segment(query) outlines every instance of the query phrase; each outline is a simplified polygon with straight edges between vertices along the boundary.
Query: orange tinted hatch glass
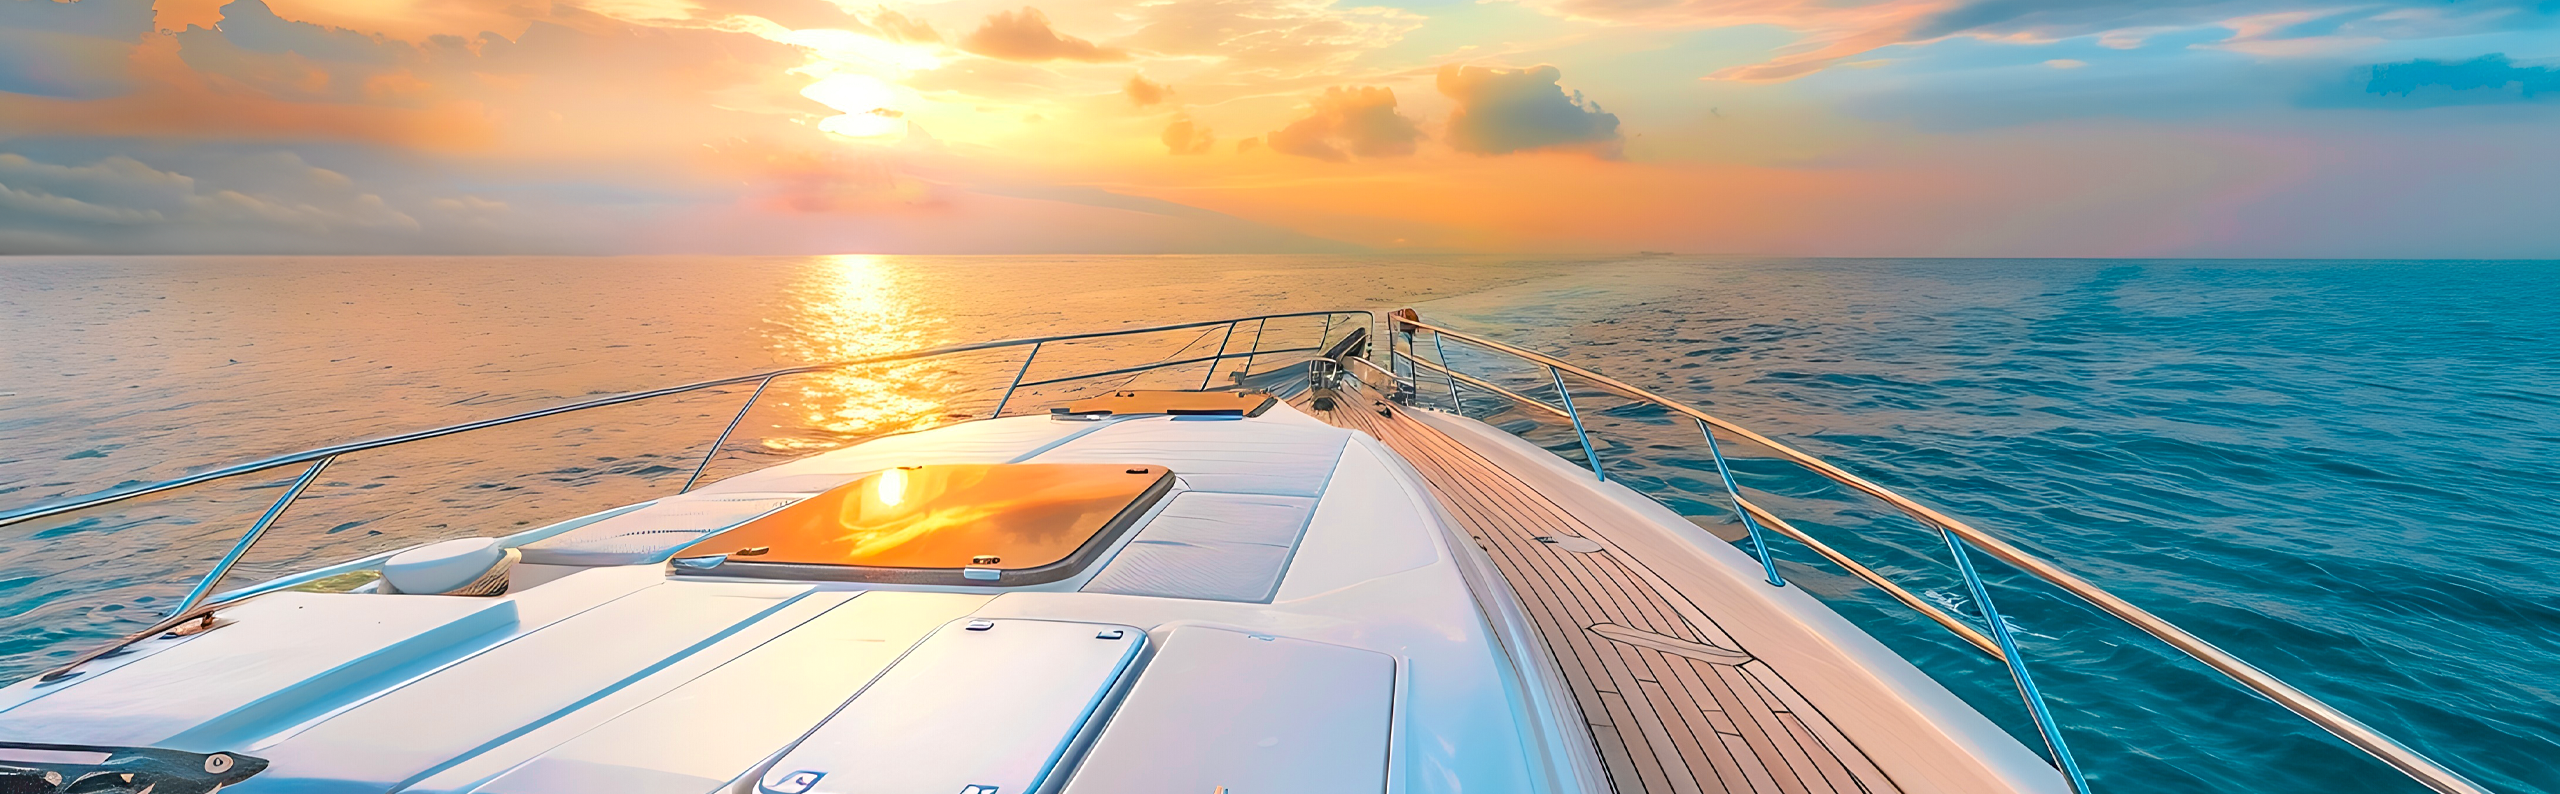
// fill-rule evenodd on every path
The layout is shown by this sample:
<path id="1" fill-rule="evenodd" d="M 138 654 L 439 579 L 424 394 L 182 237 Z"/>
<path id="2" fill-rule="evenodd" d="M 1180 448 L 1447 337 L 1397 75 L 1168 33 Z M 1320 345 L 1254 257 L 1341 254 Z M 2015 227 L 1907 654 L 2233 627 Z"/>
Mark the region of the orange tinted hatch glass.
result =
<path id="1" fill-rule="evenodd" d="M 1125 513 L 1144 509 L 1171 476 L 1162 466 L 1133 464 L 959 464 L 891 468 L 817 495 L 694 544 L 676 557 L 730 555 L 730 562 L 802 564 L 931 569 L 989 568 L 1003 570 L 1034 568 L 1063 561 Z"/>

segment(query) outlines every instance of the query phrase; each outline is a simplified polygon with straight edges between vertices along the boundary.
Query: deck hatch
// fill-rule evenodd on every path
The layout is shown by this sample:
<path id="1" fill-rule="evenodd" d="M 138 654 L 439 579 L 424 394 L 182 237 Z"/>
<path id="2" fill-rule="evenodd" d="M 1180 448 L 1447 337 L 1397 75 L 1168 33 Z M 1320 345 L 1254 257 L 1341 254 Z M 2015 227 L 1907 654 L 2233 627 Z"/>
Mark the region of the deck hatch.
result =
<path id="1" fill-rule="evenodd" d="M 1098 728 L 1103 714 L 1140 658 L 1148 638 L 1144 631 L 1125 625 L 1016 619 L 959 621 L 943 627 L 771 764 L 759 777 L 760 794 L 952 794 L 975 790 L 1005 794 L 1034 794 L 1053 781 Z"/>
<path id="2" fill-rule="evenodd" d="M 677 554 L 677 574 L 942 584 L 1029 584 L 1066 578 L 1085 567 L 1171 488 L 1174 475 L 1163 466 L 1148 464 L 965 464 L 900 467 L 874 473 L 697 542 Z"/>
<path id="3" fill-rule="evenodd" d="M 1377 652 L 1290 638 L 1245 634 L 1197 625 L 1175 628 L 1066 784 L 1064 794 L 1348 794 L 1385 791 L 1395 674 L 1393 658 Z"/>

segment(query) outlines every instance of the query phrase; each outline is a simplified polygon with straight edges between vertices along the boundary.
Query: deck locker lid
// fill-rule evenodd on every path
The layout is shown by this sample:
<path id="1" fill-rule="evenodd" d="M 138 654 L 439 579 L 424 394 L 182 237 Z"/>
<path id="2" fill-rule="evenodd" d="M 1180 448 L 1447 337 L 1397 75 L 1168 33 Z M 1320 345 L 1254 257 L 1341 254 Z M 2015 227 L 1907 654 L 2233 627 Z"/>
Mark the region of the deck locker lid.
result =
<path id="1" fill-rule="evenodd" d="M 965 619 L 944 626 L 785 753 L 760 777 L 758 790 L 766 794 L 894 794 L 937 793 L 1031 794 L 1050 784 L 1091 729 L 1124 677 L 1130 675 L 1146 644 L 1146 632 L 1131 626 L 1058 621 Z"/>
<path id="2" fill-rule="evenodd" d="M 1200 626 L 1185 626 L 1172 631 L 1068 782 L 1064 794 L 1374 794 L 1385 791 L 1394 696 L 1395 661 L 1372 651 L 1296 639 L 1248 634 Z"/>

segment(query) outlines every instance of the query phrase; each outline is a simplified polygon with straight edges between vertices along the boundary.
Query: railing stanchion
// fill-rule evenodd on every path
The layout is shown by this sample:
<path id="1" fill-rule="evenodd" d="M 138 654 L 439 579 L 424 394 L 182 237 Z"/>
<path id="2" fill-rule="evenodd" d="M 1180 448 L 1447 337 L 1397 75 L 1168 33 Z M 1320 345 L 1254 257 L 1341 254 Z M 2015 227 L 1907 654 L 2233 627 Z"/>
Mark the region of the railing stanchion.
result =
<path id="1" fill-rule="evenodd" d="M 1577 435 L 1579 443 L 1596 478 L 1605 481 L 1606 477 L 1602 463 L 1588 437 L 1584 424 L 1580 418 L 1570 393 L 1559 369 L 1551 365 L 1548 368 L 1562 403 Z"/>
<path id="2" fill-rule="evenodd" d="M 1973 598 L 1979 606 L 1993 638 L 1999 646 L 2014 682 L 2057 766 L 2074 794 L 2090 794 L 2088 784 L 2030 674 L 2013 634 L 1994 606 L 1985 582 L 1969 559 L 1967 543 L 1945 528 L 1937 528 L 1954 557 L 1957 566 Z"/>
<path id="3" fill-rule="evenodd" d="M 1258 319 L 1256 331 L 1249 346 L 1244 365 L 1244 374 L 1249 377 L 1254 371 L 1255 358 L 1258 354 L 1259 348 L 1259 342 L 1262 337 L 1267 321 Z"/>
<path id="4" fill-rule="evenodd" d="M 1745 527 L 1764 569 L 1766 580 L 1773 586 L 1782 587 L 1786 585 L 1775 565 L 1774 553 L 1770 547 L 1764 530 L 1747 509 L 1727 459 L 1722 454 L 1710 427 L 1702 420 L 1696 420 L 1709 449 L 1720 478 L 1732 501 L 1734 509 Z"/>
<path id="5" fill-rule="evenodd" d="M 708 465 L 714 458 L 734 431 L 738 427 L 765 390 L 776 376 L 765 378 L 759 382 L 733 418 L 716 438 L 713 444 L 680 489 L 679 494 L 689 492 L 706 470 Z"/>
<path id="6" fill-rule="evenodd" d="M 215 565 L 205 578 L 198 583 L 169 614 L 172 618 L 184 614 L 200 603 L 220 580 L 285 512 L 298 497 L 334 460 L 335 455 L 318 460 L 292 483 Z"/>
<path id="7" fill-rule="evenodd" d="M 1393 374 L 1400 360 L 1410 362 L 1412 354 L 1408 351 L 1412 349 L 1412 330 L 1404 327 L 1396 316 L 1391 314 L 1388 323 L 1390 331 L 1386 338 L 1388 351 L 1388 371 Z M 1405 339 L 1404 351 L 1398 350 L 1397 338 Z M 1416 370 L 1410 363 L 1404 365 L 1409 371 Z M 1417 371 L 1414 375 L 1397 377 L 1418 377 Z"/>
<path id="8" fill-rule="evenodd" d="M 1445 354 L 1445 349 L 1439 332 L 1435 330 L 1433 336 L 1435 357 L 1450 391 L 1452 410 L 1460 416 L 1464 416 L 1463 398 L 1456 378 L 1452 375 Z"/>
<path id="9" fill-rule="evenodd" d="M 1227 327 L 1216 356 L 1211 359 L 1207 370 L 1204 374 L 1200 389 L 1207 390 L 1217 368 L 1218 361 L 1225 357 L 1237 323 L 1230 322 Z"/>
<path id="10" fill-rule="evenodd" d="M 1029 352 L 1002 396 L 990 417 L 995 418 L 1001 417 L 1003 411 L 1009 402 L 1011 396 L 1019 386 L 1029 367 L 1041 349 L 1041 343 L 1034 343 Z"/>

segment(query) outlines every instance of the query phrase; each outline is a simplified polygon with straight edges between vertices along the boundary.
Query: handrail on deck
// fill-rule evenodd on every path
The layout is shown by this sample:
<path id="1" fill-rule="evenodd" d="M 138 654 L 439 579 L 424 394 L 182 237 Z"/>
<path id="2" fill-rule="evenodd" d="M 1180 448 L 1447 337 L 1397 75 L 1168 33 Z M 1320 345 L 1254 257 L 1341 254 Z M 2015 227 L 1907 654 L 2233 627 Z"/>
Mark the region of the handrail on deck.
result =
<path id="1" fill-rule="evenodd" d="M 750 382 L 757 384 L 677 492 L 690 492 L 772 381 L 780 377 L 1029 345 L 1031 349 L 991 416 L 999 416 L 1018 388 L 1210 362 L 1203 386 L 1222 360 L 1243 358 L 1249 370 L 1254 357 L 1323 350 L 1323 342 L 1331 337 L 1334 317 L 1357 315 L 1374 325 L 1375 315 L 1365 309 L 1276 313 L 1125 329 L 945 345 L 820 364 L 797 366 L 652 390 L 625 393 L 507 416 L 328 446 L 229 465 L 186 476 L 0 512 L 0 527 L 82 511 L 140 497 L 299 464 L 311 463 L 180 602 L 165 625 L 183 615 L 198 615 L 210 622 L 211 608 L 260 591 L 212 596 L 215 586 L 332 462 L 345 455 L 519 423 L 525 421 Z M 1216 355 L 1155 363 L 1028 382 L 1022 380 L 1042 346 L 1055 343 L 1222 326 L 1227 330 Z M 1264 350 L 1258 348 L 1268 320 L 1325 317 L 1325 331 L 1317 346 Z M 89 652 L 45 674 L 48 681 L 127 644 L 165 629 L 163 624 Z M 1258 324 L 1247 352 L 1227 353 L 1237 326 L 1249 320 Z M 1199 339 L 1174 352 L 1177 357 Z"/>
<path id="2" fill-rule="evenodd" d="M 658 389 L 626 393 L 501 417 L 328 446 L 235 464 L 177 478 L 0 512 L 0 527 L 81 510 L 212 481 L 317 460 L 558 415 L 785 376 L 1012 347 L 1207 327 L 1247 321 L 1352 315 L 1375 316 L 1363 310 L 1282 313 L 1097 332 L 947 345 L 819 364 L 797 366 Z M 1256 354 L 1235 354 L 1225 358 L 1275 354 L 1282 351 L 1261 351 Z M 1155 365 L 1170 366 L 1201 361 L 1193 360 Z M 1122 372 L 1089 374 L 1080 377 L 1128 373 Z M 1041 383 L 1061 382 L 1078 378 L 1065 378 Z"/>
<path id="3" fill-rule="evenodd" d="M 1637 402 L 1651 404 L 1695 419 L 1712 444 L 1711 427 L 1747 439 L 1806 469 L 1886 503 L 1941 534 L 1993 630 L 1989 651 L 2006 663 L 2061 771 L 2076 792 L 2088 791 L 2007 630 L 1989 600 L 1989 592 L 1964 553 L 1977 549 L 2088 603 L 2164 643 L 2334 735 L 2440 794 L 2491 794 L 2467 778 L 2206 641 L 2064 569 L 1984 531 L 1806 453 L 1687 404 L 1555 357 L 1424 321 L 1407 309 L 1388 315 L 1390 356 L 1451 376 L 1452 394 L 1458 381 L 1574 418 L 1576 434 L 1589 444 L 1576 412 L 1559 409 L 1444 366 L 1431 366 L 1416 356 L 1392 350 L 1394 337 L 1416 331 L 1431 331 L 1436 354 L 1445 336 L 1571 375 Z M 1784 532 L 1836 561 L 1847 559 L 1789 525 Z M 1738 490 L 1733 495 L 1746 523 L 1757 516 L 1783 526 L 1774 516 L 1741 499 Z M 1906 591 L 1889 585 L 1884 588 L 1902 602 L 1918 606 Z M 1860 566 L 1843 566 L 1874 583 L 1883 579 Z M 1970 645 L 1983 646 L 1979 632 L 1958 631 Z M 1954 629 L 1942 611 L 1923 609 L 1923 613 Z M 1571 398 L 1559 380 L 1556 386 L 1569 407 Z"/>

